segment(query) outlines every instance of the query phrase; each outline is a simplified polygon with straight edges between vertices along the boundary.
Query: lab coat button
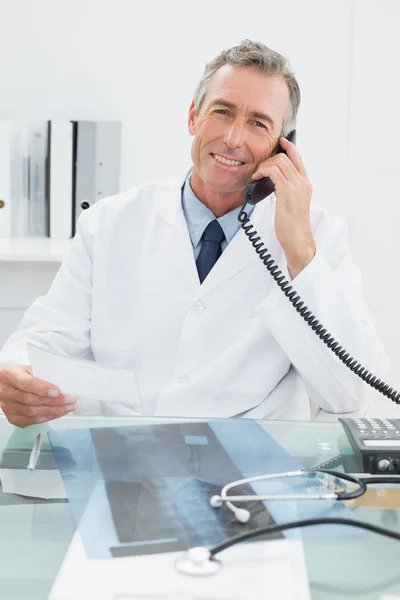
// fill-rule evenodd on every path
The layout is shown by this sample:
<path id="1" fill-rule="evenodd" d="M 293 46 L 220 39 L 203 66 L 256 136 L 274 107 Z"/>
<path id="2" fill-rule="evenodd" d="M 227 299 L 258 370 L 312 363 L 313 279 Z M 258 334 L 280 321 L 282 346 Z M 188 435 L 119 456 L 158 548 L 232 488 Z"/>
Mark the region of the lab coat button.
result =
<path id="1" fill-rule="evenodd" d="M 182 374 L 177 377 L 178 384 L 179 383 L 184 383 L 188 381 L 188 379 L 189 379 L 187 374 Z"/>
<path id="2" fill-rule="evenodd" d="M 196 303 L 192 305 L 192 311 L 198 314 L 202 312 L 205 308 L 204 304 L 200 301 L 197 301 Z"/>

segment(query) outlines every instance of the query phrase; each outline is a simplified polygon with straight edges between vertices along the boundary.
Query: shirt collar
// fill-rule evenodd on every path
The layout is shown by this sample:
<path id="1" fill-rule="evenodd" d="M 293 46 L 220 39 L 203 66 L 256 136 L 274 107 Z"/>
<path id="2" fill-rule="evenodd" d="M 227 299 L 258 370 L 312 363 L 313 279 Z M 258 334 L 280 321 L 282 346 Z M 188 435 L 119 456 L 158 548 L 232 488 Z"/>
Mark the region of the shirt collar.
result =
<path id="1" fill-rule="evenodd" d="M 190 169 L 182 188 L 182 206 L 192 244 L 195 249 L 198 246 L 204 231 L 208 224 L 216 218 L 212 211 L 201 202 L 194 193 L 191 186 L 191 175 L 192 171 Z M 217 219 L 221 226 L 228 244 L 242 227 L 237 218 L 242 207 L 239 206 L 221 217 Z M 250 206 L 246 211 L 249 216 L 255 206 Z"/>

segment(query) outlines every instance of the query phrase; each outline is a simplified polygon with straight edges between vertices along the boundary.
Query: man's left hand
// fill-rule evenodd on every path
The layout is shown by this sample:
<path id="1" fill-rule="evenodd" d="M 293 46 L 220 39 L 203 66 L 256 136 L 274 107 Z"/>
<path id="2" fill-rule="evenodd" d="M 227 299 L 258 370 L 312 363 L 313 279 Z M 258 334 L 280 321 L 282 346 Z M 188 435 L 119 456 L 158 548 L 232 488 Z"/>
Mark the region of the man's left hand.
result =
<path id="1" fill-rule="evenodd" d="M 302 160 L 294 144 L 281 136 L 280 143 L 287 154 L 281 153 L 275 155 L 261 163 L 252 177 L 253 181 L 266 177 L 270 178 L 275 185 L 276 205 L 275 228 L 277 237 L 285 253 L 289 272 L 292 279 L 297 276 L 312 259 L 316 251 L 316 246 L 312 236 L 310 220 L 310 205 L 312 193 L 312 186 L 309 180 Z"/>

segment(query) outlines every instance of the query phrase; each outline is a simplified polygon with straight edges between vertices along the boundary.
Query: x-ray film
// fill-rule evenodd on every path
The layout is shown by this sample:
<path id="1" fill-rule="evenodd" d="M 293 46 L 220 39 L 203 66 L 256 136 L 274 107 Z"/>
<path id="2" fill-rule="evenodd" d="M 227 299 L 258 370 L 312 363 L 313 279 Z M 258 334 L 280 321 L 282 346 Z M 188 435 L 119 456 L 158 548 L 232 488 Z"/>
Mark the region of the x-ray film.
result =
<path id="1" fill-rule="evenodd" d="M 81 430 L 61 430 L 49 432 L 56 462 L 62 474 L 71 509 L 90 557 L 118 557 L 177 551 L 196 546 L 211 546 L 240 533 L 278 522 L 314 516 L 332 508 L 332 502 L 304 501 L 300 503 L 286 501 L 263 503 L 257 501 L 246 503 L 246 507 L 251 513 L 251 518 L 247 524 L 239 523 L 226 505 L 218 509 L 210 507 L 210 498 L 229 482 L 265 473 L 276 473 L 298 469 L 302 466 L 293 458 L 256 422 L 249 420 L 214 420 L 206 422 L 178 423 Z M 271 481 L 267 493 L 282 492 L 283 486 L 286 493 L 303 492 L 307 482 L 294 482 Z M 266 493 L 266 488 L 259 484 L 252 487 L 248 485 L 235 488 L 234 494 Z"/>

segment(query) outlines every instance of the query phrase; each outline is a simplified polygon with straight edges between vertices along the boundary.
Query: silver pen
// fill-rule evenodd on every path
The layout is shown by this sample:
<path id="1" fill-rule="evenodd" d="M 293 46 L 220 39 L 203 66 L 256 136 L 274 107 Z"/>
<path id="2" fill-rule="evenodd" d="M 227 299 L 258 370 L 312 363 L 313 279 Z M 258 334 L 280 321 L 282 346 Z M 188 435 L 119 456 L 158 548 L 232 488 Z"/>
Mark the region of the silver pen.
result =
<path id="1" fill-rule="evenodd" d="M 27 466 L 28 470 L 34 470 L 36 467 L 40 452 L 41 438 L 41 433 L 38 433 L 35 440 L 33 447 L 30 454 L 29 462 Z"/>

